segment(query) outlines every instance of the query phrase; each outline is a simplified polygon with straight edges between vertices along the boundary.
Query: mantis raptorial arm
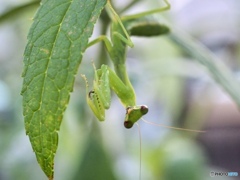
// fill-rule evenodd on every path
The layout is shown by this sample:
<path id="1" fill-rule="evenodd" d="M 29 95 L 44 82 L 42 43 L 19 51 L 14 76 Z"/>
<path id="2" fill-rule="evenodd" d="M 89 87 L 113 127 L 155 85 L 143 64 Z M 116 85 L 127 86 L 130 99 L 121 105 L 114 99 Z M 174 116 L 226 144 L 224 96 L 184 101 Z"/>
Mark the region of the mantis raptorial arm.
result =
<path id="1" fill-rule="evenodd" d="M 117 75 L 106 65 L 102 65 L 100 70 L 99 68 L 97 71 L 94 65 L 95 75 L 93 86 L 93 90 L 91 91 L 88 90 L 88 84 L 87 79 L 84 74 L 81 76 L 85 79 L 87 90 L 87 102 L 93 112 L 97 118 L 102 122 L 105 118 L 105 109 L 109 109 L 111 101 L 111 97 L 110 88 L 116 93 L 121 102 L 126 108 L 127 112 L 126 111 L 126 116 L 124 124 L 126 128 L 131 128 L 135 122 L 136 122 L 144 115 L 148 112 L 148 110 L 147 106 L 141 105 L 143 106 L 136 106 L 135 99 L 135 93 L 129 87 L 125 85 Z"/>

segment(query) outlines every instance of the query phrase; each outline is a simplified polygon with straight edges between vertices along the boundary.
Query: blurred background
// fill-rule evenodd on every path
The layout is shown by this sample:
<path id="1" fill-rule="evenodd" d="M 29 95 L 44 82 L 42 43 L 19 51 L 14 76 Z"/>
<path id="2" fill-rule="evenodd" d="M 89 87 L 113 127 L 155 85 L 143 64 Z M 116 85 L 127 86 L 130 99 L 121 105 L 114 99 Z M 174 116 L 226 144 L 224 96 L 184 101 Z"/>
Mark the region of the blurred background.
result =
<path id="1" fill-rule="evenodd" d="M 77 75 L 74 89 L 61 126 L 59 145 L 55 160 L 55 179 L 60 180 L 122 179 L 132 180 L 139 179 L 140 175 L 142 180 L 158 179 L 169 180 L 209 180 L 215 175 L 215 179 L 239 179 L 239 177 L 226 177 L 225 172 L 240 172 L 240 115 L 237 105 L 221 87 L 213 81 L 203 66 L 198 64 L 166 35 L 161 37 L 145 38 L 132 37 L 135 47 L 128 51 L 127 64 L 131 80 L 136 91 L 138 104 L 146 104 L 149 108 L 149 112 L 144 118 L 149 121 L 170 126 L 207 131 L 203 133 L 180 131 L 152 125 L 139 121 L 141 140 L 137 124 L 131 129 L 125 129 L 123 125 L 125 110 L 120 103 L 115 94 L 113 94 L 111 108 L 106 112 L 106 122 L 99 122 L 93 115 L 86 103 L 86 93 L 85 84 L 80 75 L 85 73 L 90 84 L 93 79 L 92 59 L 97 65 L 99 54 L 99 45 L 87 49 Z M 47 179 L 41 170 L 37 162 L 28 138 L 25 133 L 22 111 L 22 98 L 20 94 L 22 83 L 21 73 L 23 68 L 23 54 L 27 39 L 27 34 L 38 5 L 34 5 L 0 20 L 0 180 L 13 180 L 17 179 L 32 180 L 40 180 Z M 189 34 L 208 48 L 213 53 L 233 72 L 234 76 L 239 77 L 240 38 L 240 15 L 239 11 L 240 5 L 239 0 L 169 0 L 172 6 L 171 10 L 162 14 L 170 23 Z M 129 14 L 163 6 L 163 2 L 159 0 L 151 1 L 142 0 L 125 14 Z M 31 1 L 23 0 L 0 0 L 0 16 L 13 8 Z M 119 2 L 113 1 L 118 10 L 125 6 L 129 1 L 123 0 Z M 93 38 L 100 34 L 101 23 L 98 22 L 94 31 Z"/>

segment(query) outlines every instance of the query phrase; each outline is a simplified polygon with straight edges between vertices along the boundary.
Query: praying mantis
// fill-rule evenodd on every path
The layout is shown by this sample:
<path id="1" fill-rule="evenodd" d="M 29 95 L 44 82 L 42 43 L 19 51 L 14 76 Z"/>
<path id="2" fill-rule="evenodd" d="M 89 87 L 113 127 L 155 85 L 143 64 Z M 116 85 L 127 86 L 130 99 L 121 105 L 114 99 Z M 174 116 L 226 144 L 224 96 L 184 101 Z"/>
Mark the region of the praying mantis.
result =
<path id="1" fill-rule="evenodd" d="M 147 123 L 155 126 L 159 126 L 177 130 L 193 132 L 204 132 L 206 131 L 188 129 L 168 126 L 151 122 L 144 119 L 141 117 L 148 113 L 148 107 L 145 105 L 136 105 L 136 97 L 134 89 L 128 77 L 126 66 L 126 56 L 127 46 L 131 47 L 135 46 L 131 40 L 130 35 L 141 36 L 157 36 L 165 34 L 171 31 L 166 25 L 159 22 L 148 16 L 149 15 L 169 10 L 171 6 L 168 0 L 162 0 L 165 2 L 166 6 L 141 13 L 136 14 L 123 17 L 120 18 L 113 8 L 110 1 L 108 0 L 106 6 L 106 10 L 112 21 L 110 32 L 110 41 L 106 35 L 102 35 L 89 43 L 87 47 L 89 47 L 99 42 L 103 41 L 107 51 L 114 66 L 114 71 L 107 66 L 103 64 L 99 70 L 93 64 L 95 76 L 94 74 L 93 90 L 89 91 L 88 87 L 89 87 L 87 79 L 85 75 L 82 76 L 86 83 L 86 92 L 87 103 L 96 117 L 101 121 L 105 121 L 105 109 L 109 109 L 111 101 L 110 89 L 112 89 L 116 94 L 125 108 L 126 112 L 124 123 L 125 128 L 129 129 L 140 119 Z"/>
<path id="2" fill-rule="evenodd" d="M 145 105 L 136 105 L 136 97 L 134 89 L 129 79 L 125 63 L 126 61 L 126 56 L 127 46 L 132 47 L 134 46 L 131 40 L 130 35 L 147 36 L 158 35 L 167 33 L 169 30 L 166 26 L 158 24 L 158 25 L 150 23 L 146 16 L 155 13 L 165 11 L 170 9 L 170 5 L 168 1 L 164 0 L 166 6 L 162 8 L 149 11 L 130 16 L 120 18 L 113 8 L 111 4 L 110 0 L 107 0 L 106 10 L 110 17 L 112 21 L 111 29 L 111 37 L 110 41 L 105 35 L 102 35 L 88 44 L 88 48 L 89 47 L 101 41 L 103 41 L 111 59 L 114 66 L 115 71 L 111 70 L 108 66 L 103 64 L 98 71 L 94 65 L 95 76 L 94 74 L 93 90 L 89 91 L 88 88 L 88 84 L 86 76 L 82 75 L 86 83 L 87 93 L 87 102 L 96 117 L 102 122 L 105 118 L 105 109 L 109 109 L 111 100 L 110 88 L 114 91 L 120 100 L 123 105 L 126 109 L 126 114 L 124 122 L 124 126 L 127 128 L 131 128 L 140 118 L 148 112 L 148 107 Z M 130 26 L 127 31 L 125 27 Z M 146 27 L 147 31 L 144 31 Z"/>

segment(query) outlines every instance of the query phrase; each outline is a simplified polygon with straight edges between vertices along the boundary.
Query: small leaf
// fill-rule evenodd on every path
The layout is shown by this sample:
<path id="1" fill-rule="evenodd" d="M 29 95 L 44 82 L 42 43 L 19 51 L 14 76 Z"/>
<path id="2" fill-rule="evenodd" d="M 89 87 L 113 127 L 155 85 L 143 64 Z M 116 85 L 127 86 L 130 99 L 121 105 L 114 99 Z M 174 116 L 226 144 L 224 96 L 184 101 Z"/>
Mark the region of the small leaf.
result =
<path id="1" fill-rule="evenodd" d="M 159 19 L 156 19 L 152 16 L 146 16 L 144 17 L 127 20 L 124 20 L 123 22 L 128 31 L 131 36 L 140 36 L 147 37 L 163 35 L 169 33 L 170 30 L 168 26 L 167 26 L 163 23 L 161 23 Z"/>
<path id="2" fill-rule="evenodd" d="M 29 137 L 38 161 L 42 169 L 49 178 L 53 180 L 53 174 L 54 158 L 58 144 L 58 133 L 64 112 L 68 104 L 71 90 L 72 91 L 76 73 L 81 62 L 82 54 L 85 50 L 88 43 L 88 40 L 92 33 L 94 25 L 106 3 L 106 0 L 42 0 L 41 5 L 36 15 L 28 36 L 28 43 L 25 50 L 24 56 L 24 67 L 23 76 L 24 78 L 22 91 L 23 99 L 23 110 L 26 132 Z"/>

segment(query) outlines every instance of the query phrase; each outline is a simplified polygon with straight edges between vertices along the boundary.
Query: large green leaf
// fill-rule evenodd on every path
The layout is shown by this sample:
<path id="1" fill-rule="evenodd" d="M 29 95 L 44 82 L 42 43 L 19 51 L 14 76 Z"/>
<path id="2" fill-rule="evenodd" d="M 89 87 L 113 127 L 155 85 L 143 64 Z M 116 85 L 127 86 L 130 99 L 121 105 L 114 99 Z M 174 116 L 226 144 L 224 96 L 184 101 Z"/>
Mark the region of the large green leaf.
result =
<path id="1" fill-rule="evenodd" d="M 49 178 L 53 180 L 53 174 L 54 158 L 58 144 L 58 132 L 64 113 L 69 101 L 70 93 L 73 89 L 74 79 L 81 61 L 83 52 L 85 51 L 88 40 L 92 33 L 94 25 L 106 3 L 106 0 L 43 0 L 39 9 L 36 15 L 28 36 L 28 43 L 25 50 L 24 56 L 24 68 L 23 75 L 24 79 L 22 91 L 23 99 L 23 111 L 24 115 L 26 132 L 29 137 L 38 161 L 42 169 Z"/>

